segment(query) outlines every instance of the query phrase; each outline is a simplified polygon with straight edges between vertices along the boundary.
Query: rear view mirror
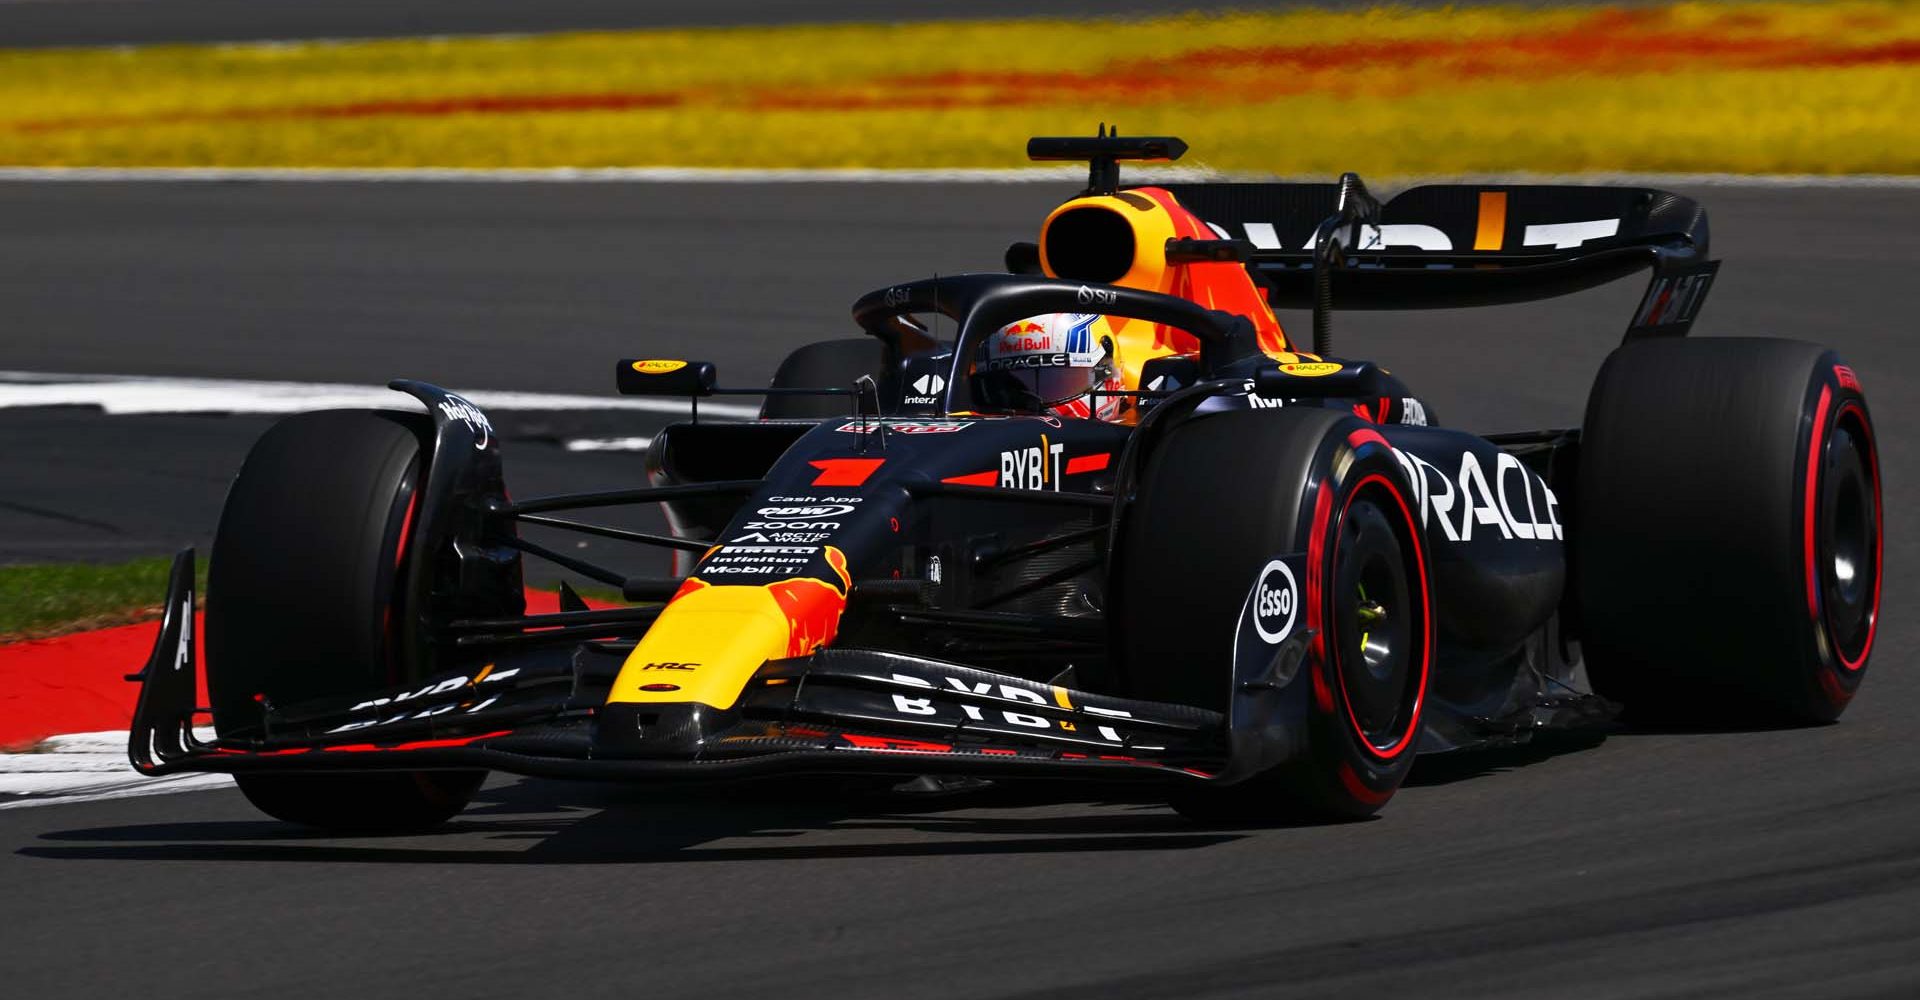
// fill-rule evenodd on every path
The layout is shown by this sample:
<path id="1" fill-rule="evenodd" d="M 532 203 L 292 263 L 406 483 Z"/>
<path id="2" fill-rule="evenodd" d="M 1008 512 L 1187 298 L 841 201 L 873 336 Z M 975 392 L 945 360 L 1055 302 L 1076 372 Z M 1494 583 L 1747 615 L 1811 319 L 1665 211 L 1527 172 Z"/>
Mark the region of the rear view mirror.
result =
<path id="1" fill-rule="evenodd" d="M 706 396 L 712 394 L 716 384 L 716 368 L 711 362 L 659 359 L 620 359 L 616 371 L 616 383 L 619 394 L 649 396 Z"/>

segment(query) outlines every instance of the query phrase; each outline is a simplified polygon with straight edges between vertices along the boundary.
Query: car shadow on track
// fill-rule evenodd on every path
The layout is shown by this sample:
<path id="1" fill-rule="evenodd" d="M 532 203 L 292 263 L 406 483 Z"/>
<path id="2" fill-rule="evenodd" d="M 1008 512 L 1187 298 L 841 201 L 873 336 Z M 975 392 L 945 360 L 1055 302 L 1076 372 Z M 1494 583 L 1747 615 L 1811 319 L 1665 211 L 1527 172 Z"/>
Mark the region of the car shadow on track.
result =
<path id="1" fill-rule="evenodd" d="M 1000 786 L 957 795 L 909 796 L 866 786 L 830 782 L 672 790 L 528 780 L 492 784 L 456 819 L 429 834 L 385 837 L 340 837 L 310 832 L 270 820 L 212 820 L 100 827 L 47 832 L 17 854 L 47 859 L 486 864 L 667 863 L 1183 850 L 1205 848 L 1242 839 L 1246 834 L 1196 828 L 1154 800 L 1107 796 L 1063 800 L 1060 792 Z M 1025 807 L 1051 806 L 1038 816 Z"/>

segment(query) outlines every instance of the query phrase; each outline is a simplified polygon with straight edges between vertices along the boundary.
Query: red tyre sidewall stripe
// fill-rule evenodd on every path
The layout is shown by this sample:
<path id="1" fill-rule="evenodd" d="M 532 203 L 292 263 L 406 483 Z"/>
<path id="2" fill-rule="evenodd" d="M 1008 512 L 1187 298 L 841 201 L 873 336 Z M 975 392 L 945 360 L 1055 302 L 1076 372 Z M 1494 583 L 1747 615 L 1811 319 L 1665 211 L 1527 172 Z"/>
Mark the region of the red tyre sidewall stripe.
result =
<path id="1" fill-rule="evenodd" d="M 400 529 L 394 561 L 396 574 L 405 561 L 420 490 L 416 487 L 410 491 L 408 505 Z"/>
<path id="2" fill-rule="evenodd" d="M 410 538 L 420 492 L 417 482 L 410 491 L 406 510 L 400 527 L 394 560 L 392 586 L 394 594 L 401 592 L 405 584 L 402 569 L 406 562 Z M 393 601 L 391 593 L 382 611 L 382 633 L 388 657 L 386 673 L 388 684 L 398 683 L 398 673 L 393 658 L 395 640 L 392 621 Z"/>
<path id="3" fill-rule="evenodd" d="M 1329 481 L 1323 479 L 1317 490 L 1308 541 L 1308 571 L 1306 584 L 1307 624 L 1313 635 L 1310 649 L 1321 669 L 1314 671 L 1313 695 L 1316 709 L 1324 714 L 1334 711 L 1332 687 L 1326 676 L 1328 662 L 1322 599 L 1324 591 L 1321 580 L 1325 570 L 1325 539 L 1331 512 L 1332 489 Z"/>
<path id="4" fill-rule="evenodd" d="M 1850 673 L 1859 671 L 1865 664 L 1871 652 L 1875 636 L 1884 570 L 1884 544 L 1881 488 L 1876 449 L 1871 428 L 1864 409 L 1856 400 L 1849 400 L 1841 405 L 1834 418 L 1836 428 L 1850 412 L 1857 417 L 1856 423 L 1866 443 L 1866 455 L 1872 489 L 1872 498 L 1874 507 L 1875 577 L 1870 607 L 1868 611 L 1868 631 L 1858 656 L 1850 660 L 1842 654 L 1836 642 L 1834 648 L 1842 667 Z"/>
<path id="5" fill-rule="evenodd" d="M 1820 622 L 1816 551 L 1818 483 L 1822 448 L 1824 443 L 1827 415 L 1832 399 L 1831 387 L 1823 384 L 1817 406 L 1809 445 L 1805 486 L 1803 528 L 1803 548 L 1808 609 L 1810 617 L 1816 624 Z"/>
<path id="6" fill-rule="evenodd" d="M 1391 797 L 1391 790 L 1381 790 L 1370 787 L 1349 762 L 1343 761 L 1338 770 L 1337 775 L 1345 791 L 1354 799 L 1369 806 L 1377 807 L 1382 805 Z"/>
<path id="7" fill-rule="evenodd" d="M 1347 718 L 1362 747 L 1375 759 L 1392 762 L 1415 743 L 1425 699 L 1431 662 L 1432 630 L 1430 600 L 1423 549 L 1419 529 L 1403 496 L 1390 479 L 1381 473 L 1371 473 L 1362 478 L 1348 494 L 1341 513 L 1342 522 L 1351 503 L 1367 485 L 1378 482 L 1393 497 L 1401 513 L 1415 554 L 1422 611 L 1420 640 L 1422 644 L 1418 689 L 1406 730 L 1392 746 L 1383 749 L 1373 746 L 1359 723 L 1345 689 L 1344 674 L 1336 669 Z M 1319 643 L 1324 635 L 1323 630 L 1315 639 Z M 1337 541 L 1333 555 L 1337 561 Z M 1316 526 L 1321 522 L 1316 511 Z M 1322 662 L 1328 662 L 1322 651 Z M 1319 607 L 1317 599 L 1312 607 Z"/>

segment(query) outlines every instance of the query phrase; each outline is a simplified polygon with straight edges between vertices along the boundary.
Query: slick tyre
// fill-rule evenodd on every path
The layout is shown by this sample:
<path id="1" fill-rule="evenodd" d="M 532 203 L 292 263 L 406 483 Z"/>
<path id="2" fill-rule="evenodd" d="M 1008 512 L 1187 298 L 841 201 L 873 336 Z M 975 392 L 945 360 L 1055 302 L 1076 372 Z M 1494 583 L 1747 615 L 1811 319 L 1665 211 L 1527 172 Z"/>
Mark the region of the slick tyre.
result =
<path id="1" fill-rule="evenodd" d="M 368 411 L 328 411 L 291 416 L 271 427 L 250 452 L 226 500 L 211 555 L 205 623 L 209 691 L 216 730 L 224 736 L 258 726 L 261 698 L 280 705 L 403 684 L 395 630 L 406 611 L 407 538 L 418 513 L 414 502 L 423 477 L 431 426 L 424 417 Z M 476 790 L 485 772 L 393 772 L 367 774 L 237 775 L 240 790 L 262 811 L 289 822 L 342 831 L 398 832 L 434 826 L 460 810 Z"/>
<path id="2" fill-rule="evenodd" d="M 1666 723 L 1721 725 L 1824 722 L 1838 717 L 1859 688 L 1872 650 L 1882 579 L 1880 472 L 1871 417 L 1855 375 L 1831 350 L 1788 340 L 1711 338 L 1640 341 L 1614 351 L 1595 381 L 1583 430 L 1572 529 L 1572 568 L 1583 649 L 1596 691 L 1623 702 L 1630 717 Z"/>
<path id="3" fill-rule="evenodd" d="M 1400 466 L 1384 439 L 1367 425 L 1336 410 L 1300 409 L 1234 411 L 1193 419 L 1172 429 L 1149 456 L 1119 530 L 1115 572 L 1117 675 L 1129 696 L 1227 711 L 1232 697 L 1234 642 L 1239 620 L 1265 564 L 1279 555 L 1308 554 L 1296 627 L 1314 630 L 1306 662 L 1289 686 L 1302 738 L 1292 761 L 1235 785 L 1184 792 L 1172 804 L 1188 817 L 1207 822 L 1322 822 L 1360 818 L 1381 809 L 1404 779 L 1415 756 L 1433 656 L 1431 586 L 1425 542 Z"/>
<path id="4" fill-rule="evenodd" d="M 846 388 L 864 375 L 880 380 L 884 375 L 884 347 L 876 338 L 863 337 L 816 342 L 805 345 L 790 353 L 778 368 L 770 384 L 771 388 Z M 850 403 L 845 396 L 770 396 L 760 410 L 763 419 L 812 419 L 845 416 L 850 412 Z"/>

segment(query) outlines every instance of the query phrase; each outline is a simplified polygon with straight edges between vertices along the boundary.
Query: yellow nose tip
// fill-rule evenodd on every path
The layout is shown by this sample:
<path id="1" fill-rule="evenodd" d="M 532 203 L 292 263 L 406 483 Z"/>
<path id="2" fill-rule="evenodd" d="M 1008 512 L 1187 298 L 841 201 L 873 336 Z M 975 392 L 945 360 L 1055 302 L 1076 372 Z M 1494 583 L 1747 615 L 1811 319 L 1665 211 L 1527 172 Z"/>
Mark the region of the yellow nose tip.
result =
<path id="1" fill-rule="evenodd" d="M 710 586 L 687 593 L 670 604 L 627 659 L 609 695 L 608 702 L 700 703 L 723 709 L 733 706 L 753 673 L 767 660 L 785 655 L 789 645 L 790 625 L 771 592 L 760 586 Z"/>
<path id="2" fill-rule="evenodd" d="M 627 659 L 609 695 L 608 703 L 701 703 L 721 710 L 732 707 L 757 669 L 769 659 L 804 656 L 833 640 L 847 603 L 848 581 L 844 555 L 831 546 L 826 551 L 828 565 L 840 578 L 840 586 L 812 577 L 795 577 L 760 585 L 711 585 L 697 577 L 690 580 L 665 609 Z"/>

